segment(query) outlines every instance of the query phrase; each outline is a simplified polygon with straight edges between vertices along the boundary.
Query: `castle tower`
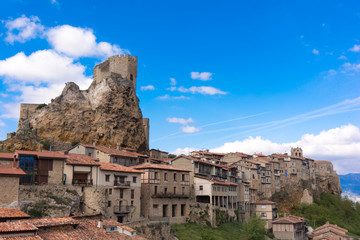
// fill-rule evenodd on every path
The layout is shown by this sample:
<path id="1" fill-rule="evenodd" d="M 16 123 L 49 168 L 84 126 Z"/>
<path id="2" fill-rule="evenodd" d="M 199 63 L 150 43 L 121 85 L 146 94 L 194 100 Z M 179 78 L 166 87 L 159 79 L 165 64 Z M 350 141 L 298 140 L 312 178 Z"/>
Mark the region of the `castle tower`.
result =
<path id="1" fill-rule="evenodd" d="M 96 83 L 97 83 L 101 82 L 104 78 L 109 77 L 111 73 L 116 73 L 121 75 L 122 77 L 127 79 L 133 82 L 135 91 L 136 89 L 137 67 L 137 57 L 135 56 L 133 57 L 127 54 L 125 55 L 117 55 L 109 57 L 106 61 L 94 67 L 94 70 L 93 77 Z"/>
<path id="2" fill-rule="evenodd" d="M 291 156 L 302 157 L 303 157 L 303 152 L 301 148 L 299 147 L 295 147 L 297 148 L 291 148 Z"/>

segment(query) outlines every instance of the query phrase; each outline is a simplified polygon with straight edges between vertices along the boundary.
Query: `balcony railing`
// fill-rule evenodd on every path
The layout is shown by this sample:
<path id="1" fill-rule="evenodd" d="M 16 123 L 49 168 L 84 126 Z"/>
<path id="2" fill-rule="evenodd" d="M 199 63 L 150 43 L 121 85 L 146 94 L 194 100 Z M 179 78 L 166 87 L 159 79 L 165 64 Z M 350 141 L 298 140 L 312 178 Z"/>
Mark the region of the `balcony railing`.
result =
<path id="1" fill-rule="evenodd" d="M 114 182 L 114 186 L 119 187 L 130 187 L 130 181 L 123 181 L 123 182 L 115 180 Z"/>
<path id="2" fill-rule="evenodd" d="M 186 186 L 190 185 L 190 181 L 181 181 L 181 185 L 186 185 Z"/>
<path id="3" fill-rule="evenodd" d="M 182 194 L 166 193 L 156 193 L 158 194 L 153 194 L 152 197 L 155 198 L 189 198 L 189 194 Z"/>
<path id="4" fill-rule="evenodd" d="M 129 213 L 131 209 L 131 206 L 129 205 L 115 205 L 114 208 L 114 213 L 116 214 Z"/>
<path id="5" fill-rule="evenodd" d="M 72 185 L 82 185 L 89 186 L 93 185 L 93 180 L 91 179 L 72 179 Z"/>

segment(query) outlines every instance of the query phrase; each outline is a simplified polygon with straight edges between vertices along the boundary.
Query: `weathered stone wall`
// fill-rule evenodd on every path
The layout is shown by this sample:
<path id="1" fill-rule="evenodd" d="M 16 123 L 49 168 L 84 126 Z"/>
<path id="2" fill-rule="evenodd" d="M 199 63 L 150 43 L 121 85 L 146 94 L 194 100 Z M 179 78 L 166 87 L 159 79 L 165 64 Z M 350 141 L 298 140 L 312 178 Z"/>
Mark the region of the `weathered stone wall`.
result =
<path id="1" fill-rule="evenodd" d="M 18 199 L 19 182 L 19 178 L 18 176 L 12 177 L 14 176 L 0 176 L 0 207 L 12 208 L 17 207 Z"/>
<path id="2" fill-rule="evenodd" d="M 50 184 L 62 184 L 63 180 L 64 168 L 64 161 L 62 160 L 53 160 L 53 170 L 51 171 L 49 171 L 49 175 L 48 182 Z"/>

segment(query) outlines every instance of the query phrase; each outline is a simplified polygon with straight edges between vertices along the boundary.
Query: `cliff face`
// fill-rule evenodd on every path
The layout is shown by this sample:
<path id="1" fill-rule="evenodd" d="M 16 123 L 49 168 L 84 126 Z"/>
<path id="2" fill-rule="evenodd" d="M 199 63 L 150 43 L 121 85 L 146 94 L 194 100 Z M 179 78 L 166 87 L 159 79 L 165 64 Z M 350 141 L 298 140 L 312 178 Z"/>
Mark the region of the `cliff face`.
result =
<path id="1" fill-rule="evenodd" d="M 6 141 L 5 145 L 10 149 L 9 145 L 24 149 L 34 150 L 39 147 L 39 142 L 45 140 L 50 142 L 54 150 L 68 148 L 72 143 L 79 142 L 85 143 L 110 146 L 115 148 L 117 146 L 133 148 L 145 153 L 148 149 L 148 142 L 146 130 L 143 125 L 144 122 L 134 87 L 134 83 L 118 73 L 110 72 L 105 78 L 94 80 L 90 87 L 86 90 L 80 90 L 78 86 L 72 82 L 67 83 L 60 96 L 52 100 L 52 102 L 46 106 L 35 110 L 27 119 L 20 119 L 16 136 Z"/>

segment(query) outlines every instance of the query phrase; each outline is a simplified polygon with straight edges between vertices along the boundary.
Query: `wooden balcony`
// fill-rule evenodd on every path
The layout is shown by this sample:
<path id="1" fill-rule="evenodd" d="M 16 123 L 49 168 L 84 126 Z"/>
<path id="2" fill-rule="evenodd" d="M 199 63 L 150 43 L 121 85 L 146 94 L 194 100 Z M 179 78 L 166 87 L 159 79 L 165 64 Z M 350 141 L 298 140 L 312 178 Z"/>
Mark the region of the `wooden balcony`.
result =
<path id="1" fill-rule="evenodd" d="M 114 187 L 121 188 L 129 188 L 130 186 L 130 181 L 119 181 L 115 180 L 114 183 Z"/>
<path id="2" fill-rule="evenodd" d="M 93 184 L 93 180 L 91 179 L 72 179 L 72 185 L 76 185 L 87 186 L 92 186 Z"/>
<path id="3" fill-rule="evenodd" d="M 114 213 L 116 214 L 120 214 L 129 213 L 131 209 L 131 206 L 129 205 L 115 205 L 114 208 Z"/>

